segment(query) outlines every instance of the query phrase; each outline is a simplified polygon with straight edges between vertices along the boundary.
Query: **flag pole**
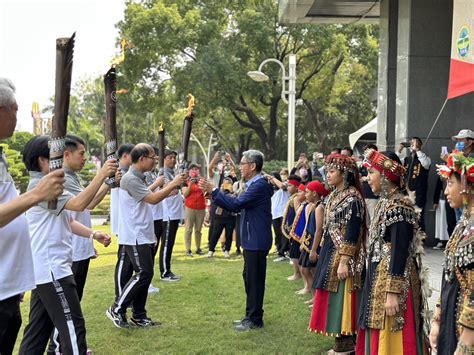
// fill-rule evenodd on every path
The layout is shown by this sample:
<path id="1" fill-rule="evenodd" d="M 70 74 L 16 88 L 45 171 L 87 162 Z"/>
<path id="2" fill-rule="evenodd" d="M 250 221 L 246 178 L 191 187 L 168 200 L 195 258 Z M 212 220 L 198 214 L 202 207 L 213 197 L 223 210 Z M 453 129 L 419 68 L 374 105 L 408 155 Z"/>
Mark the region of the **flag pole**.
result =
<path id="1" fill-rule="evenodd" d="M 425 145 L 426 145 L 430 137 L 432 132 L 433 132 L 435 125 L 436 127 L 437 122 L 439 119 L 447 103 L 448 99 L 449 98 L 446 98 L 444 103 L 441 108 L 441 109 L 438 114 L 436 119 L 431 128 L 427 136 L 425 141 Z"/>

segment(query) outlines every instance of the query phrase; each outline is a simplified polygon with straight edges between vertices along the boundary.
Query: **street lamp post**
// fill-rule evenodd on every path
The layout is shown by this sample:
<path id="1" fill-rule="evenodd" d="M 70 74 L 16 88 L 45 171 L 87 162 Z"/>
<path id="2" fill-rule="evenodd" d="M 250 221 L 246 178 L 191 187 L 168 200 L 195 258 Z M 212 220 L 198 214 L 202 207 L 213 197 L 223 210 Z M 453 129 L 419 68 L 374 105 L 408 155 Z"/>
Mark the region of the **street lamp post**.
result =
<path id="1" fill-rule="evenodd" d="M 282 71 L 282 88 L 281 97 L 284 102 L 288 104 L 288 138 L 287 161 L 289 172 L 292 168 L 294 163 L 295 153 L 295 117 L 296 95 L 296 54 L 289 54 L 289 67 L 288 76 L 286 76 L 285 68 L 282 62 L 273 58 L 265 59 L 260 65 L 257 71 L 250 71 L 246 74 L 253 80 L 259 82 L 268 81 L 269 77 L 265 74 L 262 71 L 263 66 L 269 62 L 273 62 L 278 64 Z M 288 90 L 286 90 L 286 82 L 288 79 Z M 288 94 L 288 99 L 284 96 Z"/>

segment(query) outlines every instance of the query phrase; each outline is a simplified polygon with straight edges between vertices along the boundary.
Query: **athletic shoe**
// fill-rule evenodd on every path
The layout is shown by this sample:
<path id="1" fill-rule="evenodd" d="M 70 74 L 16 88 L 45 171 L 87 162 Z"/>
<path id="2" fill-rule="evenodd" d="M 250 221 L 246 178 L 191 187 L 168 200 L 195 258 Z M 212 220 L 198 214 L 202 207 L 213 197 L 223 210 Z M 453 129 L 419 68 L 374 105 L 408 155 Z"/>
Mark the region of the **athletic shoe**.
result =
<path id="1" fill-rule="evenodd" d="M 224 257 L 226 258 L 230 258 L 230 256 L 229 251 L 225 251 L 224 253 Z"/>
<path id="2" fill-rule="evenodd" d="M 162 281 L 169 282 L 175 282 L 180 281 L 180 277 L 175 275 L 171 272 L 167 274 L 162 276 L 161 279 Z"/>
<path id="3" fill-rule="evenodd" d="M 156 287 L 155 287 L 151 284 L 150 283 L 148 290 L 148 294 L 155 294 L 160 292 L 160 289 Z"/>
<path id="4" fill-rule="evenodd" d="M 287 260 L 288 259 L 284 256 L 280 256 L 276 258 L 272 261 L 277 262 L 282 262 Z"/>
<path id="5" fill-rule="evenodd" d="M 113 311 L 112 307 L 109 307 L 106 311 L 106 316 L 113 322 L 116 327 L 121 328 L 129 328 L 130 326 L 127 321 L 125 314 L 120 314 Z"/>
<path id="6" fill-rule="evenodd" d="M 134 319 L 136 318 L 132 317 L 131 316 L 130 321 L 134 327 L 153 328 L 155 328 L 161 326 L 161 324 L 160 322 L 156 322 L 147 317 L 139 319 Z"/>
<path id="7" fill-rule="evenodd" d="M 436 246 L 433 247 L 434 250 L 444 250 L 445 248 L 444 244 L 442 242 L 438 242 Z"/>
<path id="8" fill-rule="evenodd" d="M 197 255 L 204 255 L 203 251 L 201 250 L 203 249 L 197 249 L 196 252 Z"/>
<path id="9" fill-rule="evenodd" d="M 210 251 L 208 253 L 208 258 L 212 258 L 214 256 L 214 252 Z"/>
<path id="10" fill-rule="evenodd" d="M 193 255 L 191 251 L 192 250 L 187 250 L 186 252 L 186 256 L 193 257 Z"/>

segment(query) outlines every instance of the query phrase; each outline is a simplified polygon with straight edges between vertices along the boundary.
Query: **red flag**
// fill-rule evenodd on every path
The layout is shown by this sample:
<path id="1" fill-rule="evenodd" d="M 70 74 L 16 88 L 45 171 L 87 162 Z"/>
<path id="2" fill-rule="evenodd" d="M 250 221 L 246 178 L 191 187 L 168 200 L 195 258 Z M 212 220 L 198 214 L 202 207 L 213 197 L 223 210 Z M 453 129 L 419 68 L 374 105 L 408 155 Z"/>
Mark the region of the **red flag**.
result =
<path id="1" fill-rule="evenodd" d="M 463 95 L 474 91 L 474 0 L 454 0 L 452 40 L 451 49 L 450 74 L 448 92 L 448 99 Z"/>

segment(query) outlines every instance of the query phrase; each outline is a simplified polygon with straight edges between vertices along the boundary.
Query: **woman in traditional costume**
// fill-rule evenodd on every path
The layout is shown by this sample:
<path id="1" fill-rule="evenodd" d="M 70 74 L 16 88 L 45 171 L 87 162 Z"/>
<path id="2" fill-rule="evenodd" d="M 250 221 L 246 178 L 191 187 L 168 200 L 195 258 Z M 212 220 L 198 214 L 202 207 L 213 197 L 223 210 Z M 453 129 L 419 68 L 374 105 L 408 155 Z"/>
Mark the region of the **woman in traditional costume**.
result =
<path id="1" fill-rule="evenodd" d="M 433 350 L 440 354 L 454 354 L 459 355 L 474 354 L 474 245 L 474 158 L 464 156 L 462 152 L 455 151 L 448 157 L 447 165 L 438 166 L 438 173 L 447 179 L 447 186 L 445 190 L 447 201 L 453 209 L 464 207 L 464 211 L 445 248 L 445 256 L 443 264 L 443 275 L 440 300 L 436 306 L 431 324 L 430 343 Z"/>
<path id="2" fill-rule="evenodd" d="M 306 185 L 306 200 L 308 204 L 305 211 L 305 227 L 302 233 L 300 247 L 301 254 L 299 259 L 299 263 L 305 283 L 305 288 L 299 292 L 302 294 L 311 294 L 313 289 L 312 286 L 317 259 L 310 260 L 310 255 L 313 247 L 315 247 L 315 252 L 320 241 L 320 236 L 317 241 L 317 245 L 313 245 L 317 234 L 321 234 L 324 209 L 323 200 L 329 193 L 326 189 L 323 184 L 317 181 L 312 181 Z"/>
<path id="3" fill-rule="evenodd" d="M 364 251 L 366 227 L 366 218 L 365 205 L 361 190 L 357 165 L 353 159 L 337 154 L 331 154 L 326 158 L 325 163 L 328 184 L 334 188 L 333 192 L 329 195 L 325 210 L 323 232 L 320 255 L 316 269 L 314 287 L 316 289 L 310 326 L 310 330 L 328 336 L 335 336 L 334 353 L 346 353 L 354 350 L 354 336 L 357 330 L 358 291 L 360 290 L 362 274 L 365 262 Z"/>
<path id="4" fill-rule="evenodd" d="M 371 149 L 365 152 L 364 166 L 368 168 L 369 185 L 374 193 L 380 196 L 372 217 L 369 232 L 368 262 L 359 315 L 359 329 L 356 350 L 357 355 L 417 355 L 427 354 L 427 339 L 424 330 L 427 325 L 425 316 L 428 310 L 426 300 L 429 295 L 426 273 L 421 264 L 422 244 L 425 235 L 418 227 L 419 214 L 415 210 L 414 204 L 405 194 L 403 180 L 405 169 L 394 152 L 378 152 Z"/>
<path id="5" fill-rule="evenodd" d="M 297 176 L 293 175 L 290 175 L 288 181 L 288 190 L 290 193 L 290 197 L 285 208 L 282 220 L 282 225 L 281 229 L 284 236 L 288 241 L 290 245 L 290 255 L 291 251 L 292 238 L 290 234 L 296 214 L 296 209 L 295 204 L 299 206 L 299 202 L 297 202 L 299 188 L 301 179 Z M 302 278 L 301 273 L 298 265 L 293 262 L 293 267 L 294 273 L 290 276 L 286 280 L 292 281 L 297 280 Z"/>

